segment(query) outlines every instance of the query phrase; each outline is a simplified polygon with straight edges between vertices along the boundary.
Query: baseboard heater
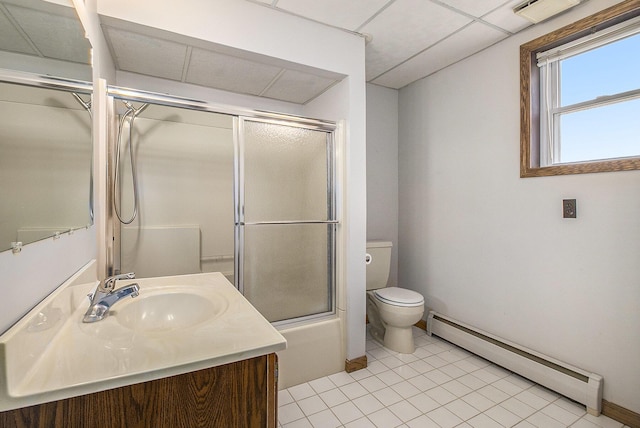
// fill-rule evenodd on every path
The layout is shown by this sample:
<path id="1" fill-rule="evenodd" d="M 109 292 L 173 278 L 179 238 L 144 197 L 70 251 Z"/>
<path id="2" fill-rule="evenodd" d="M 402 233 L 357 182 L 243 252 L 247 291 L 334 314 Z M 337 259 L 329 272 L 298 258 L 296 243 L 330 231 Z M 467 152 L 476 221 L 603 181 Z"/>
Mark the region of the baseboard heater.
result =
<path id="1" fill-rule="evenodd" d="M 601 410 L 603 378 L 599 375 L 585 371 L 490 334 L 435 312 L 430 311 L 427 320 L 427 333 L 436 335 L 473 353 L 571 399 L 585 405 L 589 413 L 598 416 Z"/>

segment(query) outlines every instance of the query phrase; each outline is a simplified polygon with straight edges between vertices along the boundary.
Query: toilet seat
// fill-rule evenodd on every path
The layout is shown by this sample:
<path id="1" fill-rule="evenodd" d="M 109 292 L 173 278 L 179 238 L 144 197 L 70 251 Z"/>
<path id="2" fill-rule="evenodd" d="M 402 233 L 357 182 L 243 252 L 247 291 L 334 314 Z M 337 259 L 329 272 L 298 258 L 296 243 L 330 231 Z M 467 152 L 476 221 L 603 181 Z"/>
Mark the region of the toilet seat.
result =
<path id="1" fill-rule="evenodd" d="M 375 290 L 373 292 L 374 296 L 382 302 L 390 305 L 402 307 L 415 307 L 424 305 L 424 298 L 421 294 L 414 291 L 397 287 L 386 287 L 386 288 Z"/>

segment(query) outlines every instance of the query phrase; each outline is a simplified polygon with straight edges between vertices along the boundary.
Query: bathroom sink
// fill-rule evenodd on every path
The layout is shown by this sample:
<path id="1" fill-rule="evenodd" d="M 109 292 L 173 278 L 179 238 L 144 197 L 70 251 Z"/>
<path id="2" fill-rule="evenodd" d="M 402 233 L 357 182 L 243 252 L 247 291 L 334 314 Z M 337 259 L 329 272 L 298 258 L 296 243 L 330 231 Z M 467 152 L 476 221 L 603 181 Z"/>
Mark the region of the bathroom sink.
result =
<path id="1" fill-rule="evenodd" d="M 205 294 L 196 289 L 177 287 L 170 292 L 161 288 L 147 292 L 142 291 L 139 296 L 113 309 L 112 314 L 122 326 L 137 331 L 149 333 L 185 329 L 194 327 L 206 321 L 210 321 L 227 311 L 228 303 L 224 296 L 217 294 Z"/>

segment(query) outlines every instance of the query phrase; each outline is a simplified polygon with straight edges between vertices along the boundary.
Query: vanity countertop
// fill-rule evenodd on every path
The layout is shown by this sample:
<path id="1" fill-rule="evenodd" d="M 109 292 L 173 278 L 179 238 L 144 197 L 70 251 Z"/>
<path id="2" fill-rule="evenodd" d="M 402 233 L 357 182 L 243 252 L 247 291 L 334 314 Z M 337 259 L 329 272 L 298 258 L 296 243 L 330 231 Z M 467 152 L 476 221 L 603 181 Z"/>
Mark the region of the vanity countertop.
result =
<path id="1" fill-rule="evenodd" d="M 211 273 L 117 281 L 116 288 L 136 281 L 140 287 L 140 296 L 114 304 L 109 317 L 94 323 L 82 323 L 82 317 L 88 306 L 87 294 L 95 288 L 96 282 L 77 283 L 86 275 L 76 274 L 0 337 L 0 411 L 8 410 L 186 373 L 272 353 L 286 348 L 286 340 L 238 291 L 221 273 Z M 174 314 L 173 309 L 185 305 Z"/>

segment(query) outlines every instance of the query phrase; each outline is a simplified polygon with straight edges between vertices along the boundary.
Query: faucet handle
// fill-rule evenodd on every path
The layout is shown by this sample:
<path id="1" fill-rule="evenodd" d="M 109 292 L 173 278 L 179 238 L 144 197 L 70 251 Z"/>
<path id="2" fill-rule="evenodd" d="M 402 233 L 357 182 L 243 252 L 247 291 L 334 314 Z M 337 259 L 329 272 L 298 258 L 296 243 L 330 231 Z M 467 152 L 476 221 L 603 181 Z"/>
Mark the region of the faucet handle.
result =
<path id="1" fill-rule="evenodd" d="M 113 289 L 114 285 L 117 280 L 131 279 L 135 279 L 135 273 L 133 272 L 129 272 L 131 273 L 121 274 L 117 275 L 106 278 L 104 282 L 104 288 L 109 289 Z"/>

